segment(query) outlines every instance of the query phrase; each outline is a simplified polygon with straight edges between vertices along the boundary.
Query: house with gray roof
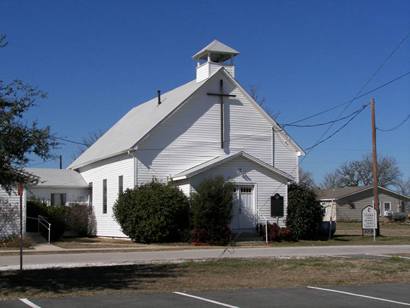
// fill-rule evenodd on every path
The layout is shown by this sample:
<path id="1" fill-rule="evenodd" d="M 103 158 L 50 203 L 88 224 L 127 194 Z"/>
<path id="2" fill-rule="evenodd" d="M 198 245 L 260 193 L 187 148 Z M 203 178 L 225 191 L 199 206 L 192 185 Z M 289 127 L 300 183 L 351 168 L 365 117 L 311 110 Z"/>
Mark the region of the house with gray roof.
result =
<path id="1" fill-rule="evenodd" d="M 317 198 L 324 206 L 331 203 L 336 203 L 336 216 L 338 221 L 361 221 L 361 212 L 363 208 L 369 205 L 373 206 L 373 186 L 359 186 L 355 187 L 348 187 L 325 189 L 320 189 L 316 190 Z M 378 186 L 378 190 L 380 207 L 380 216 L 387 217 L 394 213 L 406 212 L 405 206 L 410 200 L 410 196 L 406 196 L 386 188 Z"/>

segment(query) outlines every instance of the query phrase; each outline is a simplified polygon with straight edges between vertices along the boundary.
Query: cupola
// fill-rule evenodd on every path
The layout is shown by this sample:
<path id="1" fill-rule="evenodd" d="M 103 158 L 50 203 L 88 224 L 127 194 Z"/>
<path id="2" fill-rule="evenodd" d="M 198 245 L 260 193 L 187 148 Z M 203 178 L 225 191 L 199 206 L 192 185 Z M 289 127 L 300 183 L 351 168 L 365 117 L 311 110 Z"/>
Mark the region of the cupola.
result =
<path id="1" fill-rule="evenodd" d="M 197 61 L 196 72 L 196 81 L 199 82 L 204 80 L 208 78 L 216 71 L 221 67 L 224 67 L 228 73 L 235 77 L 235 70 L 233 58 L 240 53 L 232 48 L 224 44 L 217 40 L 215 40 L 194 55 L 193 59 Z"/>

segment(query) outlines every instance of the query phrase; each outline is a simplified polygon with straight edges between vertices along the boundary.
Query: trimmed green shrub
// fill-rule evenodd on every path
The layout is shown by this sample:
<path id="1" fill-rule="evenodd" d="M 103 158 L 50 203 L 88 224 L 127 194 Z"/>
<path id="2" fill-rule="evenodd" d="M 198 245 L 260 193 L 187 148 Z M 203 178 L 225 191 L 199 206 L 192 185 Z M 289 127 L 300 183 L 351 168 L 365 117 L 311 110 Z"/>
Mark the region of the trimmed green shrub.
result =
<path id="1" fill-rule="evenodd" d="M 94 235 L 92 229 L 93 231 L 92 222 L 92 207 L 85 204 L 79 204 L 75 203 L 71 204 L 67 207 L 67 212 L 66 219 L 67 229 L 71 231 L 77 235 L 81 237 L 85 237 Z"/>
<path id="2" fill-rule="evenodd" d="M 189 202 L 187 197 L 173 183 L 163 184 L 153 180 L 152 182 L 126 191 L 120 195 L 113 208 L 115 218 L 120 225 L 124 234 L 128 236 L 134 241 L 143 243 L 162 242 L 169 242 L 187 240 L 189 232 Z"/>
<path id="3" fill-rule="evenodd" d="M 205 180 L 199 186 L 196 193 L 193 194 L 191 200 L 192 224 L 192 241 L 198 243 L 225 244 L 229 242 L 231 236 L 231 232 L 229 226 L 231 219 L 231 214 L 233 197 L 234 185 L 229 182 L 225 182 L 224 177 L 217 177 L 217 178 Z"/>
<path id="4" fill-rule="evenodd" d="M 318 239 L 320 235 L 320 228 L 323 215 L 323 211 L 321 205 L 316 199 L 316 195 L 312 189 L 304 185 L 291 184 L 288 188 L 288 203 L 287 226 L 290 230 L 295 240 L 305 239 L 306 240 Z"/>

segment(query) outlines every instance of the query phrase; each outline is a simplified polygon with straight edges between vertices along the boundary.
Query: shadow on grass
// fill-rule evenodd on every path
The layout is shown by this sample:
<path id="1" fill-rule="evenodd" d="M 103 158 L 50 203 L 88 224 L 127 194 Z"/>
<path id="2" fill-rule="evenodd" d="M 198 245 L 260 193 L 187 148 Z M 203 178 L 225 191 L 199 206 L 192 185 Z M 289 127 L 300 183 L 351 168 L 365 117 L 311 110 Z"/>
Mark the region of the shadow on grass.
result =
<path id="1" fill-rule="evenodd" d="M 180 266 L 171 264 L 158 264 L 156 265 L 132 265 L 116 266 L 75 268 L 60 269 L 62 268 L 34 270 L 26 270 L 21 273 L 17 271 L 0 272 L 0 295 L 6 296 L 11 294 L 26 293 L 33 295 L 49 292 L 56 294 L 63 294 L 81 291 L 95 292 L 105 290 L 113 290 L 130 289 L 137 290 L 144 285 L 156 283 L 162 279 L 179 276 L 183 274 Z"/>

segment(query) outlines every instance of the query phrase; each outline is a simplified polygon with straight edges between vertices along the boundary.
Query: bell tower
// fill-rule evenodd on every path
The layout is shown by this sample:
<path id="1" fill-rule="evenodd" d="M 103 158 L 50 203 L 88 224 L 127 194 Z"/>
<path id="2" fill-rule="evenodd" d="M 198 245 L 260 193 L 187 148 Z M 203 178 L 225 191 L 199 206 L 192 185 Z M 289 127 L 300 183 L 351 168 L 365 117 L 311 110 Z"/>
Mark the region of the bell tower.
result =
<path id="1" fill-rule="evenodd" d="M 196 72 L 196 81 L 199 82 L 204 80 L 208 78 L 221 67 L 224 67 L 228 73 L 235 77 L 235 67 L 233 61 L 234 57 L 240 53 L 232 48 L 224 44 L 217 40 L 215 40 L 194 55 L 193 59 L 197 61 Z"/>

